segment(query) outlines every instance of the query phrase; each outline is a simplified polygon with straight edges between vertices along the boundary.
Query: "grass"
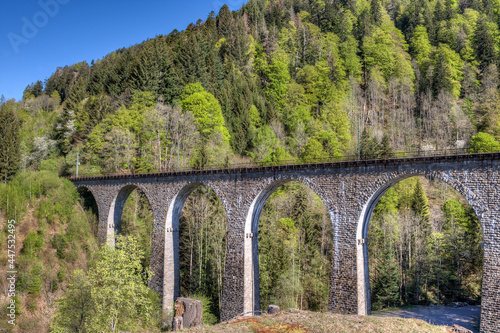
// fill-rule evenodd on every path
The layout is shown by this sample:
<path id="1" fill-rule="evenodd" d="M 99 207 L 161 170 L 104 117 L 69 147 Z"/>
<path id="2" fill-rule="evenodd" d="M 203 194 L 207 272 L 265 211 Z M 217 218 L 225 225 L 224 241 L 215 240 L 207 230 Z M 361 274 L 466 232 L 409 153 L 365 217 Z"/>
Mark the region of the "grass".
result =
<path id="1" fill-rule="evenodd" d="M 385 318 L 370 316 L 344 315 L 329 313 L 322 313 L 306 311 L 292 310 L 273 316 L 268 315 L 249 317 L 240 317 L 234 320 L 216 325 L 187 329 L 182 331 L 189 332 L 240 333 L 240 332 L 265 333 L 279 333 L 332 332 L 332 333 L 341 332 L 351 333 L 400 332 L 410 333 L 415 332 L 443 333 L 447 332 L 446 327 L 431 325 L 423 321 L 417 319 Z"/>

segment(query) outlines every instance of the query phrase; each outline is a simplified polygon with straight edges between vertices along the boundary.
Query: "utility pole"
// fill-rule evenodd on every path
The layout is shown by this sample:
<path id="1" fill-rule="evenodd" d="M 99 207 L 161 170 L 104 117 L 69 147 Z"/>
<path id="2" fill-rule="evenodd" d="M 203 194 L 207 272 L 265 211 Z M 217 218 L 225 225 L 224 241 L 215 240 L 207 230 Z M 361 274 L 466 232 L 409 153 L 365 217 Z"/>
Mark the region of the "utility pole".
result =
<path id="1" fill-rule="evenodd" d="M 358 160 L 360 160 L 360 116 L 358 113 L 358 123 L 357 125 L 358 129 L 357 127 L 358 141 L 357 148 L 358 148 L 357 150 Z"/>
<path id="2" fill-rule="evenodd" d="M 80 166 L 79 157 L 79 152 L 77 152 L 76 159 L 76 176 L 78 179 L 79 169 L 79 164 Z"/>
<path id="3" fill-rule="evenodd" d="M 180 139 L 179 137 L 177 148 L 177 170 L 181 169 L 180 168 Z"/>

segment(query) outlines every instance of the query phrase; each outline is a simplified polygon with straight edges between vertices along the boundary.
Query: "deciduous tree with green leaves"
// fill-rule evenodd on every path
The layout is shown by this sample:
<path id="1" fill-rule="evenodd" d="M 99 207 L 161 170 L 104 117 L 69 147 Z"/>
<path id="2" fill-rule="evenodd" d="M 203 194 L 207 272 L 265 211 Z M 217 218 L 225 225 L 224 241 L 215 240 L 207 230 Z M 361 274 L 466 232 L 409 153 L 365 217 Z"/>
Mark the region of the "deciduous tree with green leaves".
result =
<path id="1" fill-rule="evenodd" d="M 200 83 L 194 83 L 186 85 L 180 98 L 180 106 L 185 110 L 192 112 L 200 132 L 206 141 L 214 133 L 218 132 L 226 143 L 229 143 L 230 136 L 225 124 L 220 105 L 216 98 L 202 87 Z"/>
<path id="2" fill-rule="evenodd" d="M 61 299 L 52 327 L 54 332 L 103 332 L 138 331 L 153 328 L 160 306 L 158 296 L 146 285 L 153 274 L 149 268 L 144 271 L 141 261 L 144 256 L 143 249 L 138 240 L 132 237 L 118 236 L 114 248 L 104 244 L 97 254 L 97 258 L 85 276 L 80 270 L 74 273 L 73 281 L 65 297 Z"/>

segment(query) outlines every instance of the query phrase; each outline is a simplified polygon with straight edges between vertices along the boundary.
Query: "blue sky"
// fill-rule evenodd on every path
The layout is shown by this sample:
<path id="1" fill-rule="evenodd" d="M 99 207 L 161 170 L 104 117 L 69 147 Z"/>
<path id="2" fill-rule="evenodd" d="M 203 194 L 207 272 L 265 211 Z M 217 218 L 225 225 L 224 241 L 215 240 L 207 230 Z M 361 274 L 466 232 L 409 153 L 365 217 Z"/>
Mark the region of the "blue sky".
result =
<path id="1" fill-rule="evenodd" d="M 36 80 L 45 80 L 60 66 L 70 65 L 85 60 L 90 63 L 117 49 L 133 45 L 160 34 L 166 35 L 175 29 L 184 30 L 188 24 L 199 19 L 205 20 L 212 10 L 217 14 L 221 6 L 226 2 L 233 11 L 239 9 L 244 0 L 183 0 L 179 1 L 165 0 L 144 1 L 132 0 L 2 0 L 0 7 L 0 97 L 3 93 L 7 99 L 13 98 L 20 100 L 25 87 Z"/>

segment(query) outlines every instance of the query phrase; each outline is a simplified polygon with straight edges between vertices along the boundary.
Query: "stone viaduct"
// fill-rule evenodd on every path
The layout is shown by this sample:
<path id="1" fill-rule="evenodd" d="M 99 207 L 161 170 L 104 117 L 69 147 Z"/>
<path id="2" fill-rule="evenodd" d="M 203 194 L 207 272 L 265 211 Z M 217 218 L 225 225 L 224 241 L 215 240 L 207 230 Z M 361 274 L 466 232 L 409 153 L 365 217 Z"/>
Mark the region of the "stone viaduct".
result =
<path id="1" fill-rule="evenodd" d="M 329 310 L 337 313 L 366 315 L 370 314 L 370 297 L 367 249 L 367 231 L 371 213 L 381 196 L 392 186 L 403 179 L 418 175 L 444 182 L 459 192 L 473 208 L 479 218 L 484 235 L 484 259 L 481 312 L 481 332 L 500 332 L 500 153 L 425 157 L 300 165 L 171 172 L 165 173 L 71 178 L 75 186 L 89 189 L 97 202 L 99 218 L 99 238 L 102 243 L 107 237 L 119 231 L 122 209 L 129 194 L 137 188 L 144 192 L 153 208 L 154 226 L 152 243 L 151 266 L 155 274 L 149 285 L 162 296 L 164 308 L 168 308 L 180 294 L 179 271 L 179 219 L 184 202 L 192 191 L 202 184 L 214 190 L 220 199 L 227 213 L 227 248 L 224 277 L 221 319 L 226 320 L 244 313 L 259 312 L 259 291 L 258 240 L 259 218 L 265 202 L 278 187 L 290 181 L 299 181 L 312 189 L 321 199 L 330 215 L 333 231 L 333 248 L 328 305 Z"/>

